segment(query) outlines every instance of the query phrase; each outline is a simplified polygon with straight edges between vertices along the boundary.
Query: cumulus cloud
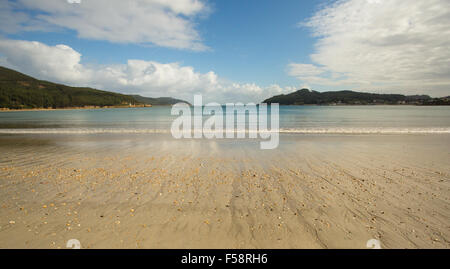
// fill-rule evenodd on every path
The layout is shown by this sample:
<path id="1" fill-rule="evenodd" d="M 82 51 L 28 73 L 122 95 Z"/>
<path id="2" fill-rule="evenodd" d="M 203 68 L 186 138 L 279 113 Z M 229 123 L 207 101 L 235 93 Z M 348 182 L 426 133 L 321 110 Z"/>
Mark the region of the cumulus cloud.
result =
<path id="1" fill-rule="evenodd" d="M 50 31 L 57 29 L 68 29 L 76 31 L 81 38 L 97 40 L 105 40 L 117 43 L 128 43 L 151 44 L 164 47 L 193 50 L 204 50 L 209 49 L 202 42 L 199 34 L 195 28 L 194 18 L 209 12 L 209 7 L 201 0 L 173 0 L 169 1 L 159 0 L 136 0 L 132 1 L 114 0 L 77 1 L 59 0 L 20 0 L 14 1 L 9 0 L 0 2 L 0 18 L 2 22 L 0 30 L 7 33 L 11 33 L 23 31 L 33 31 L 37 30 Z"/>
<path id="2" fill-rule="evenodd" d="M 306 83 L 321 86 L 345 87 L 359 89 L 393 91 L 409 93 L 427 92 L 436 95 L 446 95 L 450 94 L 450 10 L 450 2 L 446 0 L 422 0 L 416 1 L 390 0 L 341 0 L 319 10 L 312 18 L 299 24 L 310 28 L 312 32 L 318 39 L 315 45 L 315 51 L 310 57 L 313 64 L 293 63 L 288 66 L 288 73 Z"/>
<path id="3" fill-rule="evenodd" d="M 259 102 L 273 95 L 294 91 L 294 87 L 281 87 L 277 85 L 262 87 L 252 83 L 239 83 L 228 81 L 219 77 L 216 73 L 212 71 L 205 73 L 196 72 L 193 67 L 183 66 L 178 63 L 161 63 L 154 61 L 147 61 L 135 59 L 131 59 L 122 64 L 100 65 L 96 66 L 81 64 L 81 54 L 65 44 L 50 46 L 39 42 L 14 40 L 0 40 L 0 65 L 6 66 L 38 78 L 76 86 L 85 86 L 131 94 L 138 94 L 151 97 L 169 96 L 192 101 L 194 94 L 204 94 L 204 102 L 217 102 L 221 103 L 230 102 Z"/>
<path id="4" fill-rule="evenodd" d="M 324 73 L 324 70 L 321 68 L 312 64 L 306 64 L 292 63 L 288 65 L 289 70 L 288 71 L 289 75 L 296 77 L 299 76 L 299 77 L 304 76 L 315 76 Z"/>
<path id="5" fill-rule="evenodd" d="M 65 45 L 58 45 L 51 47 L 39 42 L 4 40 L 0 40 L 0 54 L 7 56 L 0 63 L 11 67 L 18 68 L 24 72 L 29 74 L 38 75 L 41 77 L 54 79 L 58 81 L 66 81 L 72 83 L 85 80 L 90 74 L 80 63 L 81 54 L 77 52 L 70 47 Z"/>

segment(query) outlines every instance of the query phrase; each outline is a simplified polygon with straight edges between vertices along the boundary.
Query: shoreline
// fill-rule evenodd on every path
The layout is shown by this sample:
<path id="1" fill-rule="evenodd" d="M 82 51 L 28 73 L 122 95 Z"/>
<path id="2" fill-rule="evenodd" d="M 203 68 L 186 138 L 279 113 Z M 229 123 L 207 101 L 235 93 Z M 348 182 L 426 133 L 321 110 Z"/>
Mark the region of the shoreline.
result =
<path id="1" fill-rule="evenodd" d="M 18 109 L 4 108 L 0 108 L 0 112 L 10 112 L 31 111 L 47 111 L 70 110 L 81 110 L 104 109 L 127 108 L 142 108 L 153 107 L 168 106 L 172 105 L 154 105 L 146 104 L 144 105 L 122 106 L 94 106 L 76 107 L 54 108 L 30 108 Z M 448 105 L 426 105 L 404 104 L 365 104 L 367 105 L 359 104 L 306 104 L 302 105 L 290 104 L 289 105 L 285 104 L 281 105 L 282 106 L 290 107 L 297 106 L 303 106 L 307 107 L 311 106 L 326 107 L 346 107 L 369 106 L 396 106 L 403 107 L 407 106 L 416 107 L 448 107 Z"/>
<path id="2" fill-rule="evenodd" d="M 32 108 L 16 109 L 4 108 L 0 108 L 0 112 L 9 112 L 30 111 L 41 111 L 72 110 L 82 110 L 103 109 L 124 108 L 140 108 L 153 107 L 153 105 L 147 104 L 143 105 L 139 105 L 125 106 L 94 106 L 74 107 L 54 108 Z"/>

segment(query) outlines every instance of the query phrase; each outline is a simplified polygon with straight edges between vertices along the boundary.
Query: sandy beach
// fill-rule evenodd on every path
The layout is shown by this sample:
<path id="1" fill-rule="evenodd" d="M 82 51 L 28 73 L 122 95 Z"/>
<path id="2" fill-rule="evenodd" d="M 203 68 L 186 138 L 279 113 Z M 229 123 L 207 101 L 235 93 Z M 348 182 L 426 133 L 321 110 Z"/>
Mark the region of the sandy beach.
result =
<path id="1" fill-rule="evenodd" d="M 65 248 L 69 239 L 79 239 L 82 248 L 366 248 L 366 242 L 372 238 L 380 240 L 382 248 L 450 248 L 450 190 L 449 135 L 281 135 L 279 149 L 261 151 L 257 140 L 176 140 L 166 135 L 104 135 L 0 135 L 0 248 Z"/>

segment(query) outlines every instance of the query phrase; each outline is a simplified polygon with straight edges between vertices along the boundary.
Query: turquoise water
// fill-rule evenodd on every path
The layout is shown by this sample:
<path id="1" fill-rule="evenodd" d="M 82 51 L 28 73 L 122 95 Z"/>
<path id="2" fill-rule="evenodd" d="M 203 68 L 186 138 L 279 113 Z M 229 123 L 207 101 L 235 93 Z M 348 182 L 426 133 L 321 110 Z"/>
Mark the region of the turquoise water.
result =
<path id="1" fill-rule="evenodd" d="M 305 106 L 280 106 L 279 122 L 281 132 L 301 133 L 450 133 L 450 107 L 440 106 Z M 107 109 L 77 110 L 29 111 L 0 112 L 0 133 L 124 133 L 169 132 L 172 121 L 178 116 L 171 116 L 171 106 L 157 106 L 148 108 L 129 108 Z"/>

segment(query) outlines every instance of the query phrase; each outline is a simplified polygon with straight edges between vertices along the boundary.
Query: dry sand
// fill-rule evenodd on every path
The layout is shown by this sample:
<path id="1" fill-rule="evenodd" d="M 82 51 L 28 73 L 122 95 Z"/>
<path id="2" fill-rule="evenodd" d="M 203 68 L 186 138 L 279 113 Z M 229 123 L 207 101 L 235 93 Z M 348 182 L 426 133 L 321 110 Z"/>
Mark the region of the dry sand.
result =
<path id="1" fill-rule="evenodd" d="M 65 248 L 69 239 L 79 239 L 83 248 L 366 248 L 366 242 L 372 238 L 379 239 L 383 248 L 450 248 L 450 135 L 376 135 L 372 136 L 282 135 L 280 147 L 275 150 L 259 150 L 259 141 L 215 140 L 178 140 L 156 135 L 82 135 L 78 136 L 56 135 L 1 135 L 0 140 L 0 248 Z"/>

